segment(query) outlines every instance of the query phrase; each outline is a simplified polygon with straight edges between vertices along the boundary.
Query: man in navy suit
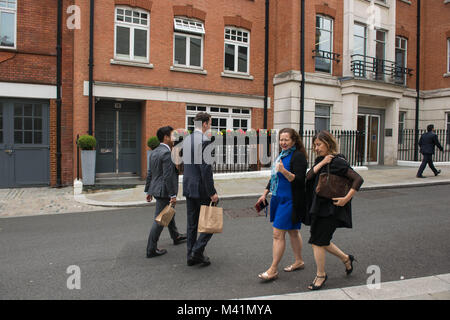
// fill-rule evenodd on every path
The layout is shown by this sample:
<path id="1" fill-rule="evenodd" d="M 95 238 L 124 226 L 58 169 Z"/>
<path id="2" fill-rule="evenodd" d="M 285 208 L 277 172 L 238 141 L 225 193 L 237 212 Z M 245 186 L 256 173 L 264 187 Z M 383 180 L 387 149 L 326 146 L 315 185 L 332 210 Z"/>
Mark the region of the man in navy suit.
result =
<path id="1" fill-rule="evenodd" d="M 423 155 L 423 160 L 420 166 L 416 176 L 418 178 L 426 178 L 422 174 L 427 164 L 429 165 L 430 169 L 434 172 L 435 176 L 441 173 L 441 170 L 438 170 L 434 167 L 432 158 L 435 151 L 435 145 L 443 152 L 443 148 L 439 142 L 438 138 L 434 131 L 434 126 L 435 125 L 431 124 L 427 126 L 427 132 L 422 135 L 419 141 L 420 151 Z"/>
<path id="2" fill-rule="evenodd" d="M 191 266 L 196 264 L 209 265 L 210 261 L 208 257 L 204 255 L 204 251 L 207 244 L 211 238 L 212 234 L 203 233 L 197 234 L 198 224 L 201 205 L 208 205 L 212 202 L 217 203 L 219 199 L 214 184 L 212 168 L 211 164 L 205 162 L 203 155 L 203 150 L 212 141 L 204 134 L 211 128 L 211 117 L 208 113 L 199 112 L 194 119 L 195 131 L 183 141 L 183 161 L 184 165 L 183 182 L 183 194 L 186 198 L 187 214 L 187 265 Z"/>

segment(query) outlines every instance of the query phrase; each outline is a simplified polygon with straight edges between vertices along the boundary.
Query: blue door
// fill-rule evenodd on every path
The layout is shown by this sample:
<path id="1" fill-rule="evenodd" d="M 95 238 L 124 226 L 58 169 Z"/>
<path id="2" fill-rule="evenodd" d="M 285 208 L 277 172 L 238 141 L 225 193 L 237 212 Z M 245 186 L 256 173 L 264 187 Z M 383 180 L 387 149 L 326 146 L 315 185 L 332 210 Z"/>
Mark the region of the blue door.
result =
<path id="1" fill-rule="evenodd" d="M 0 100 L 0 187 L 15 187 L 31 185 L 49 185 L 50 180 L 49 159 L 49 107 L 48 102 L 25 100 Z"/>

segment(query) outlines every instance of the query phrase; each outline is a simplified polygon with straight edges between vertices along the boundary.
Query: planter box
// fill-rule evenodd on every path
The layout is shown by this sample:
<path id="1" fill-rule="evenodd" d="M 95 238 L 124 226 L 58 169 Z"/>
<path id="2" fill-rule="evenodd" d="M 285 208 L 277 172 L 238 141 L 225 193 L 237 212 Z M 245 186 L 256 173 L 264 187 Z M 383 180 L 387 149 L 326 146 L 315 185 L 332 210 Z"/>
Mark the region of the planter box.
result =
<path id="1" fill-rule="evenodd" d="M 95 184 L 96 160 L 96 151 L 94 150 L 81 150 L 81 157 L 82 175 L 82 179 L 83 185 L 93 185 Z"/>

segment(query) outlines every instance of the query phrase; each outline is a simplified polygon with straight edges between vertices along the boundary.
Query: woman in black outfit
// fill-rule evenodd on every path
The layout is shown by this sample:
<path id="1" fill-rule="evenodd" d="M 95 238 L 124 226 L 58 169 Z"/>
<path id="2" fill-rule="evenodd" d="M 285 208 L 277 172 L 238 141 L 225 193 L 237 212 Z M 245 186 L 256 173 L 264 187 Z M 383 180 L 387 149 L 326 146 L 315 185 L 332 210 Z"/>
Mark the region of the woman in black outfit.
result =
<path id="1" fill-rule="evenodd" d="M 337 154 L 337 144 L 335 139 L 328 131 L 321 131 L 313 137 L 314 150 L 317 156 L 314 166 L 310 169 L 306 176 L 307 182 L 307 188 L 309 213 L 311 218 L 311 226 L 310 230 L 311 234 L 309 241 L 312 244 L 317 270 L 316 276 L 313 282 L 308 288 L 311 290 L 316 290 L 320 289 L 328 278 L 325 272 L 325 256 L 327 251 L 339 258 L 345 265 L 347 276 L 353 271 L 353 266 L 354 256 L 348 255 L 340 250 L 331 240 L 336 228 L 352 228 L 351 207 L 351 199 L 361 186 L 363 182 L 362 177 L 351 168 L 343 155 Z M 330 173 L 333 174 L 346 177 L 351 180 L 352 185 L 350 190 L 345 197 L 329 199 L 318 196 L 315 191 L 318 183 L 318 179 L 320 174 L 327 171 L 327 166 L 330 166 Z"/>

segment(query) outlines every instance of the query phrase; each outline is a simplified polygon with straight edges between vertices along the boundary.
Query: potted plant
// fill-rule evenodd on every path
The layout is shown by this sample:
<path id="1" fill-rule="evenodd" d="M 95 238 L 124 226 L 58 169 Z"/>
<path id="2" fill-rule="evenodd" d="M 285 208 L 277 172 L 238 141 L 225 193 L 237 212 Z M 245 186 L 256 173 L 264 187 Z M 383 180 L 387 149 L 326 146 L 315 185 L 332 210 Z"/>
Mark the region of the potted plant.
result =
<path id="1" fill-rule="evenodd" d="M 83 135 L 78 138 L 77 144 L 81 150 L 81 154 L 82 176 L 82 181 L 84 185 L 95 185 L 95 176 L 96 154 L 95 148 L 96 146 L 96 140 L 94 136 L 88 135 Z"/>
<path id="2" fill-rule="evenodd" d="M 147 168 L 151 167 L 150 166 L 149 162 L 151 150 L 155 150 L 154 149 L 158 147 L 160 143 L 158 138 L 155 136 L 151 136 L 147 141 L 147 146 L 151 149 L 149 150 L 147 150 Z"/>

